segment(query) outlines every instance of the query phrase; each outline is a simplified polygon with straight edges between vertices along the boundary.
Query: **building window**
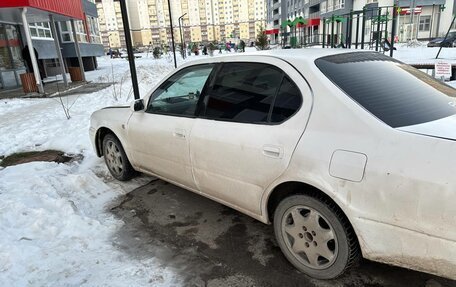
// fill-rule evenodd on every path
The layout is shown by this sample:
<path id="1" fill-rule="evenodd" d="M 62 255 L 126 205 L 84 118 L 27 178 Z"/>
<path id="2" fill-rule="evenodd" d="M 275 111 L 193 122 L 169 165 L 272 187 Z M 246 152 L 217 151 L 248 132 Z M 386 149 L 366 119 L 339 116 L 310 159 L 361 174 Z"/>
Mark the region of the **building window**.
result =
<path id="1" fill-rule="evenodd" d="M 40 22 L 36 23 L 30 23 L 29 26 L 31 34 L 31 37 L 35 38 L 52 39 L 53 39 L 50 27 L 48 22 Z"/>
<path id="2" fill-rule="evenodd" d="M 62 38 L 62 42 L 72 42 L 73 40 L 71 27 L 69 22 L 59 22 L 60 29 L 60 33 Z"/>
<path id="3" fill-rule="evenodd" d="M 76 32 L 76 36 L 79 42 L 83 43 L 87 43 L 87 36 L 84 25 L 83 21 L 75 21 L 74 24 L 75 24 Z"/>
<path id="4" fill-rule="evenodd" d="M 429 31 L 430 29 L 431 16 L 421 16 L 420 18 L 419 27 L 419 31 Z"/>
<path id="5" fill-rule="evenodd" d="M 88 16 L 87 17 L 87 22 L 89 29 L 90 33 L 91 43 L 94 43 L 101 44 L 101 40 L 99 28 L 98 23 L 98 19 L 94 17 Z"/>

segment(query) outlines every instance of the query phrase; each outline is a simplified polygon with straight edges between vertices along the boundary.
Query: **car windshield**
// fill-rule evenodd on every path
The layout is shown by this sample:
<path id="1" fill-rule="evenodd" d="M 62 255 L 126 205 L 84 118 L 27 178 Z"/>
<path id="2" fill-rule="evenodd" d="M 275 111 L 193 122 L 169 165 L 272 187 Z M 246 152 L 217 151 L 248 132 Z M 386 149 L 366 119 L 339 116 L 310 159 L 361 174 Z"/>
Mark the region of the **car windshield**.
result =
<path id="1" fill-rule="evenodd" d="M 394 128 L 424 123 L 456 114 L 456 89 L 449 86 L 412 67 L 387 56 L 373 52 L 353 52 L 319 58 L 315 62 L 318 68 L 335 84 L 351 98 L 379 119 Z"/>

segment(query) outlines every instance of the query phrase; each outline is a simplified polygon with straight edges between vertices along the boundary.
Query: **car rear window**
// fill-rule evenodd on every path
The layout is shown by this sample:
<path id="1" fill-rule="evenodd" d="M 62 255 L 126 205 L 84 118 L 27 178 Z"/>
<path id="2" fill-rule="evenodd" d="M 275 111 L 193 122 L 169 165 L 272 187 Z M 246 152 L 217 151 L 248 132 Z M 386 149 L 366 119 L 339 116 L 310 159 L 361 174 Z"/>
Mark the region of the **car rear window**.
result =
<path id="1" fill-rule="evenodd" d="M 302 97 L 298 88 L 282 71 L 272 65 L 260 63 L 225 63 L 218 73 L 213 85 L 208 91 L 207 102 L 205 114 L 205 118 L 237 122 L 261 124 L 262 123 L 280 123 L 286 120 L 293 115 L 300 108 L 302 101 Z"/>
<path id="2" fill-rule="evenodd" d="M 322 57 L 315 61 L 316 66 L 335 84 L 351 98 L 379 119 L 394 128 L 424 123 L 456 114 L 455 104 L 456 100 L 456 89 L 449 86 L 410 66 L 382 54 L 371 52 L 354 52 Z"/>

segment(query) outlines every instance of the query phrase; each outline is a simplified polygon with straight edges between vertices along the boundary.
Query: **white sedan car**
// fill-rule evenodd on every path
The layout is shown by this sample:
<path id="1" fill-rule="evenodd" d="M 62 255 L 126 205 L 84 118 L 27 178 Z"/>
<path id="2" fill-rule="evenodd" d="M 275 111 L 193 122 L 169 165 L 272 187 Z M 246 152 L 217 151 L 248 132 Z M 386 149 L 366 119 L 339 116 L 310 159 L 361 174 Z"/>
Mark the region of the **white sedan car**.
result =
<path id="1" fill-rule="evenodd" d="M 315 278 L 326 279 L 338 277 L 361 257 L 456 279 L 456 90 L 411 67 L 384 55 L 373 52 L 325 49 L 288 50 L 210 58 L 184 64 L 158 84 L 144 99 L 135 101 L 131 107 L 116 107 L 99 110 L 92 115 L 90 133 L 97 155 L 103 156 L 112 175 L 119 180 L 128 180 L 138 171 L 152 175 L 231 207 L 265 223 L 273 223 L 277 242 L 288 260 L 299 270 Z"/>

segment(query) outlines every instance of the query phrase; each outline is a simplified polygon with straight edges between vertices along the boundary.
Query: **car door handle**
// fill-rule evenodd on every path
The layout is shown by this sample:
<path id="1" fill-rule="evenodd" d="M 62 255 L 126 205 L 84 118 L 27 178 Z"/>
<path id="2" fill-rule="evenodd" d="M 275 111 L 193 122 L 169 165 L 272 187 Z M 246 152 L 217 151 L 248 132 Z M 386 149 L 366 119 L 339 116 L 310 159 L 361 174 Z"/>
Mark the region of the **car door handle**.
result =
<path id="1" fill-rule="evenodd" d="M 270 145 L 264 145 L 263 148 L 263 154 L 266 156 L 276 158 L 282 158 L 283 154 L 283 150 L 282 147 L 278 146 Z"/>
<path id="2" fill-rule="evenodd" d="M 186 134 L 185 130 L 181 129 L 175 129 L 173 133 L 174 138 L 175 137 L 182 138 L 186 138 Z"/>

